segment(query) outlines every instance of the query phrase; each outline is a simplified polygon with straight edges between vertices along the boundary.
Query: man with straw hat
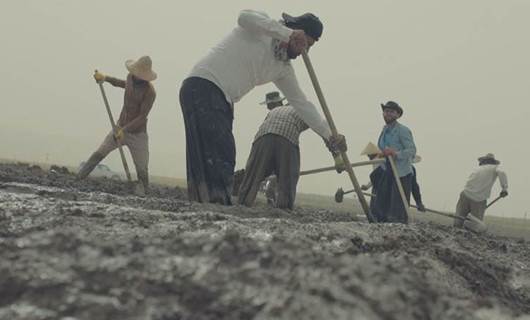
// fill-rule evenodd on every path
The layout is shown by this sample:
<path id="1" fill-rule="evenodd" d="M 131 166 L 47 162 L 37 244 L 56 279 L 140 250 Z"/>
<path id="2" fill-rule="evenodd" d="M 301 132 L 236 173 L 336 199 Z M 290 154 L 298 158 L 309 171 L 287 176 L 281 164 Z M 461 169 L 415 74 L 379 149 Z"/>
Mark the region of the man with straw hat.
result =
<path id="1" fill-rule="evenodd" d="M 414 165 L 412 167 L 413 173 L 411 187 L 411 194 L 415 201 L 418 211 L 422 212 L 426 211 L 425 207 L 423 203 L 421 194 L 420 187 L 417 181 L 416 169 Z M 371 160 L 377 158 L 381 153 L 380 149 L 376 145 L 371 142 L 370 141 L 360 155 L 365 155 Z M 366 184 L 361 186 L 361 189 L 364 191 L 369 190 L 373 185 L 371 181 Z M 416 154 L 412 162 L 417 163 L 421 161 L 421 157 Z M 374 170 L 377 170 L 378 164 L 373 165 Z M 372 188 L 372 194 L 376 195 L 376 190 Z"/>
<path id="2" fill-rule="evenodd" d="M 478 158 L 479 166 L 470 175 L 460 196 L 456 206 L 456 215 L 465 217 L 469 214 L 482 221 L 487 207 L 486 201 L 490 197 L 493 186 L 498 177 L 502 189 L 499 196 L 505 198 L 508 194 L 508 185 L 507 176 L 505 172 L 499 168 L 500 163 L 491 152 Z M 464 224 L 464 219 L 454 219 L 454 227 L 462 227 Z"/>
<path id="3" fill-rule="evenodd" d="M 385 157 L 392 157 L 395 161 L 399 178 L 407 201 L 410 201 L 413 175 L 412 162 L 416 153 L 416 148 L 411 131 L 409 128 L 397 121 L 403 114 L 403 110 L 399 104 L 393 101 L 389 101 L 385 104 L 381 104 L 385 124 L 378 140 L 378 148 L 383 151 L 378 156 Z M 398 189 L 394 176 L 388 162 L 379 165 L 377 169 L 372 172 L 370 178 L 377 192 L 376 200 L 372 202 L 372 213 L 377 217 L 379 222 L 393 222 L 408 223 L 407 207 L 405 208 Z"/>
<path id="4" fill-rule="evenodd" d="M 111 131 L 105 138 L 103 142 L 100 146 L 90 157 L 85 163 L 78 173 L 78 177 L 82 179 L 88 176 L 95 167 L 101 161 L 112 151 L 118 148 L 118 144 L 126 145 L 129 149 L 136 169 L 138 179 L 141 183 L 136 190 L 140 194 L 144 194 L 148 187 L 148 163 L 149 157 L 147 127 L 147 119 L 156 97 L 156 92 L 151 82 L 157 78 L 156 74 L 152 69 L 152 62 L 149 56 L 144 56 L 136 60 L 126 60 L 125 65 L 129 73 L 125 81 L 123 80 L 105 75 L 100 72 L 96 71 L 93 78 L 98 82 L 107 82 L 116 87 L 124 88 L 124 100 L 122 109 L 117 124 L 117 129 L 115 134 Z"/>
<path id="5" fill-rule="evenodd" d="M 330 143 L 331 148 L 346 151 L 346 144 L 343 136 L 333 137 L 326 121 L 303 93 L 298 83 L 291 60 L 296 58 L 305 50 L 310 48 L 322 36 L 323 26 L 318 17 L 310 13 L 295 17 L 284 13 L 280 21 L 270 18 L 266 13 L 250 10 L 242 10 L 238 18 L 238 26 L 197 63 L 182 84 L 180 91 L 180 101 L 186 129 L 186 144 L 188 193 L 190 200 L 202 202 L 212 202 L 230 205 L 235 161 L 235 143 L 232 131 L 234 105 L 256 86 L 273 82 L 285 96 L 299 117 L 314 131 Z"/>
<path id="6" fill-rule="evenodd" d="M 265 191 L 266 198 L 269 204 L 274 204 L 276 201 L 276 183 L 277 181 L 275 176 L 270 176 L 264 182 L 262 187 Z M 283 106 L 284 97 L 282 97 L 278 91 L 273 91 L 266 94 L 265 101 L 258 103 L 261 105 L 266 105 L 268 110 L 271 110 L 279 106 Z M 245 169 L 241 169 L 234 172 L 233 196 L 238 196 L 240 187 L 242 182 L 245 175 Z"/>
<path id="7" fill-rule="evenodd" d="M 267 104 L 267 108 L 270 110 L 255 136 L 251 151 L 245 169 L 245 174 L 239 192 L 239 203 L 249 206 L 253 205 L 261 183 L 268 176 L 267 186 L 268 196 L 277 207 L 285 209 L 293 209 L 299 175 L 300 167 L 299 137 L 301 133 L 308 128 L 307 124 L 303 121 L 293 107 L 282 103 L 283 99 L 277 91 L 266 94 L 266 101 L 260 104 Z M 276 177 L 269 177 L 272 173 Z"/>

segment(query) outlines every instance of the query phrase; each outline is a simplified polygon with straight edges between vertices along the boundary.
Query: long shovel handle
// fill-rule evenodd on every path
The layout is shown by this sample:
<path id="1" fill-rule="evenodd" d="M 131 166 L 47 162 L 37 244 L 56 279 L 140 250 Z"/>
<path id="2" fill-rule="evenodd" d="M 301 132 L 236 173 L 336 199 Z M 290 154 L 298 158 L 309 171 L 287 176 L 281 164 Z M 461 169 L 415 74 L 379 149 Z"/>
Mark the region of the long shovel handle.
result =
<path id="1" fill-rule="evenodd" d="M 427 208 L 425 208 L 425 211 L 436 214 L 444 216 L 451 218 L 454 218 L 462 220 L 471 220 L 468 218 L 459 216 L 449 213 L 439 211 Z M 375 197 L 375 195 L 371 193 L 364 192 L 365 195 L 371 197 Z M 344 192 L 344 194 L 348 193 L 353 191 L 354 190 L 351 190 Z M 418 209 L 418 207 L 414 205 L 409 205 L 412 207 Z"/>
<path id="2" fill-rule="evenodd" d="M 486 207 L 487 208 L 488 208 L 503 197 L 499 196 L 498 197 L 491 201 Z"/>
<path id="3" fill-rule="evenodd" d="M 99 82 L 98 83 L 101 92 L 111 125 L 113 133 L 115 134 L 117 129 L 109 104 L 103 85 L 103 83 Z M 117 142 L 119 151 L 124 169 L 128 180 L 130 183 L 132 180 L 128 165 L 125 156 L 122 146 L 121 142 Z"/>
<path id="4" fill-rule="evenodd" d="M 388 156 L 387 158 L 389 161 L 391 168 L 393 174 L 396 182 L 396 184 L 406 212 L 408 217 L 410 218 L 412 223 L 413 219 L 409 212 L 409 204 L 406 198 L 402 184 L 400 178 L 398 174 L 396 165 L 394 160 L 392 156 Z"/>
<path id="5" fill-rule="evenodd" d="M 333 136 L 339 136 L 331 114 L 328 107 L 314 70 L 307 52 L 305 49 L 302 52 L 302 56 L 306 67 L 312 82 L 314 88 L 319 100 L 320 104 L 329 126 Z M 369 222 L 377 222 L 373 215 L 371 213 L 368 205 L 363 195 L 358 182 L 353 171 L 352 167 L 346 152 L 341 151 L 340 153 L 351 181 L 356 192 L 360 203 L 367 218 Z"/>
<path id="6" fill-rule="evenodd" d="M 330 166 L 321 168 L 302 171 L 300 172 L 300 176 L 318 173 L 336 170 L 336 166 Z M 385 161 L 384 159 L 377 159 L 375 160 L 365 161 L 353 163 L 350 164 L 352 168 L 366 165 L 375 164 L 381 163 Z"/>

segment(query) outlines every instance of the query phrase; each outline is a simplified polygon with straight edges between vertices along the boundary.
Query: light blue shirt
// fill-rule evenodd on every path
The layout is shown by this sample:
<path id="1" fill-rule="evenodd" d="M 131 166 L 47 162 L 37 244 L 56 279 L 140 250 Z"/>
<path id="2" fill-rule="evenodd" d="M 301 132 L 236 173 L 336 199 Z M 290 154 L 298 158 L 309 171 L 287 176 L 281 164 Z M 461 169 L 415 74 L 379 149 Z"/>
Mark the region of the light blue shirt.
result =
<path id="1" fill-rule="evenodd" d="M 412 134 L 409 128 L 395 121 L 393 124 L 384 126 L 378 140 L 378 147 L 382 150 L 389 148 L 396 150 L 396 158 L 395 156 L 397 170 L 400 177 L 403 177 L 413 172 L 412 165 L 412 161 L 416 153 L 416 148 Z M 386 170 L 386 164 L 384 163 L 380 165 Z"/>

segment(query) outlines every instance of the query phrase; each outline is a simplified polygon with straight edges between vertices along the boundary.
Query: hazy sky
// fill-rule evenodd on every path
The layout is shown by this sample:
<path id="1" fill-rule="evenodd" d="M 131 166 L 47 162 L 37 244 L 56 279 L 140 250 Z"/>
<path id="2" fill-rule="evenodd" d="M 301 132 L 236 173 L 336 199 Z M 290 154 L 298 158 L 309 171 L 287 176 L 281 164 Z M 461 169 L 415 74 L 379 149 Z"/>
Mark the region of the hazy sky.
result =
<path id="1" fill-rule="evenodd" d="M 527 202 L 529 171 L 525 164 L 530 154 L 524 128 L 530 115 L 529 106 L 530 45 L 528 41 L 530 2 L 526 0 L 364 1 L 245 1 L 22 0 L 2 0 L 0 5 L 1 77 L 0 157 L 75 165 L 89 156 L 98 146 L 110 128 L 99 90 L 92 77 L 94 68 L 117 77 L 125 78 L 124 60 L 149 54 L 159 78 L 154 82 L 158 95 L 149 118 L 150 174 L 185 177 L 185 136 L 178 98 L 178 87 L 192 67 L 208 50 L 236 25 L 239 10 L 251 8 L 265 11 L 272 17 L 279 18 L 282 10 L 296 16 L 309 11 L 318 15 L 324 23 L 324 35 L 311 51 L 311 58 L 338 129 L 347 137 L 351 161 L 366 160 L 358 155 L 369 141 L 375 142 L 383 125 L 379 103 L 394 99 L 404 107 L 404 115 L 400 121 L 412 130 L 422 162 L 416 166 L 425 204 L 436 209 L 453 210 L 468 175 L 477 165 L 477 157 L 488 152 L 494 152 L 508 175 L 510 196 L 494 205 L 487 214 L 522 217 L 530 208 Z M 270 84 L 255 89 L 236 105 L 234 128 L 237 150 L 237 169 L 244 166 L 255 133 L 266 114 L 266 109 L 258 104 L 274 86 Z M 350 189 L 351 185 L 346 174 L 324 173 L 301 178 L 298 191 L 333 195 L 338 186 Z M 302 170 L 331 165 L 332 161 L 320 138 L 310 130 L 301 137 Z M 292 62 L 304 91 L 318 105 L 317 100 L 301 58 Z M 121 107 L 123 90 L 107 86 L 107 93 L 116 118 Z M 117 171 L 121 166 L 117 151 L 104 161 Z M 355 171 L 361 183 L 366 182 L 369 169 L 363 168 Z M 494 197 L 500 191 L 497 183 L 493 192 Z"/>

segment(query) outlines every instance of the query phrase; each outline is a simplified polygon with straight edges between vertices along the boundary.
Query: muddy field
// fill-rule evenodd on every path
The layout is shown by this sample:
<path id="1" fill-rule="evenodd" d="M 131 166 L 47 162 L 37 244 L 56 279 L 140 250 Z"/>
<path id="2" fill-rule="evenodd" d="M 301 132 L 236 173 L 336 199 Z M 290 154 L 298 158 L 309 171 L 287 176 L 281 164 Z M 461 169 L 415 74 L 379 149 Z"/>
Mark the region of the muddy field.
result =
<path id="1" fill-rule="evenodd" d="M 226 207 L 189 203 L 181 189 L 157 186 L 146 198 L 131 196 L 127 184 L 102 178 L 80 182 L 72 175 L 58 168 L 48 171 L 24 165 L 0 165 L 0 319 L 158 319 L 467 319 L 530 319 L 530 242 L 468 232 L 434 224 L 420 223 L 409 225 L 378 225 L 352 220 L 350 215 L 322 209 L 298 208 L 290 212 L 260 206 L 256 208 Z"/>

